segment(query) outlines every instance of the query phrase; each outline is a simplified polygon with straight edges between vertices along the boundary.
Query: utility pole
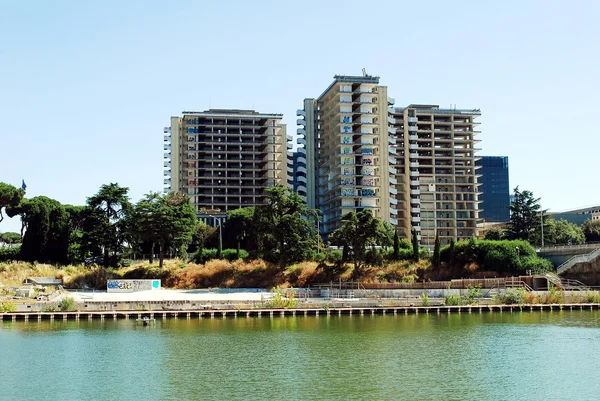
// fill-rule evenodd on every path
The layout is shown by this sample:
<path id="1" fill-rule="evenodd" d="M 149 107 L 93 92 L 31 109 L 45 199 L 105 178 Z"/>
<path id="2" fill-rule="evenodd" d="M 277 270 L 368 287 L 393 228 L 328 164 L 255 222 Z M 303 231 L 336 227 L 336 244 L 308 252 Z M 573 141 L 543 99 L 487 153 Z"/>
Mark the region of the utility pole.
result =
<path id="1" fill-rule="evenodd" d="M 542 209 L 540 204 L 541 212 L 541 248 L 544 248 L 544 225 L 543 218 L 544 214 L 543 207 Z"/>

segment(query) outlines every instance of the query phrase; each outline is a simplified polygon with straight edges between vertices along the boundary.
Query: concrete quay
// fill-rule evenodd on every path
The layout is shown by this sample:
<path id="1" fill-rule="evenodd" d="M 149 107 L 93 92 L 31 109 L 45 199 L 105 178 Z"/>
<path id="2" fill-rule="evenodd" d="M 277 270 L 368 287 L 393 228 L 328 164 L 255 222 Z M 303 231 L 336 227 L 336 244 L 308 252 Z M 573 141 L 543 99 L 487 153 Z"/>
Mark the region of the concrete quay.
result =
<path id="1" fill-rule="evenodd" d="M 439 314 L 505 312 L 563 311 L 600 310 L 600 304 L 579 303 L 577 304 L 548 304 L 514 305 L 473 305 L 451 306 L 414 306 L 334 308 L 301 308 L 279 309 L 268 308 L 254 309 L 174 310 L 140 311 L 79 311 L 57 312 L 17 312 L 0 314 L 0 320 L 7 321 L 75 320 L 140 319 L 146 317 L 152 319 L 162 319 L 177 318 L 181 319 L 222 318 L 280 317 L 313 316 L 371 315 Z"/>

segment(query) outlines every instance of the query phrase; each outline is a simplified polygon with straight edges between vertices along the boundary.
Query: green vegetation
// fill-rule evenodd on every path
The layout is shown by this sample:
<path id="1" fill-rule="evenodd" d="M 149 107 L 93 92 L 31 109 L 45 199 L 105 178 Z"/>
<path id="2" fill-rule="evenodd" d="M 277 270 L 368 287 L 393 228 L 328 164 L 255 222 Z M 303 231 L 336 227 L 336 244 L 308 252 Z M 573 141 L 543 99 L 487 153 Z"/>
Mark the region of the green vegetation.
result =
<path id="1" fill-rule="evenodd" d="M 13 207 L 17 207 L 26 193 L 23 189 L 18 189 L 11 185 L 4 183 L 0 182 L 0 222 L 4 220 L 3 209 Z"/>
<path id="2" fill-rule="evenodd" d="M 466 241 L 458 241 L 453 247 L 449 245 L 442 248 L 440 254 L 441 259 L 447 269 L 472 271 L 477 270 L 491 271 L 502 273 L 523 274 L 527 270 L 534 272 L 552 271 L 553 267 L 550 262 L 545 259 L 537 257 L 535 250 L 527 241 L 509 240 L 496 241 L 492 240 L 478 240 L 474 238 Z"/>
<path id="3" fill-rule="evenodd" d="M 20 234 L 19 233 L 11 232 L 7 232 L 3 233 L 0 233 L 0 243 L 13 244 L 20 244 L 22 239 Z"/>
<path id="4" fill-rule="evenodd" d="M 13 302 L 9 301 L 4 301 L 0 306 L 0 312 L 5 313 L 17 312 L 16 311 L 17 309 L 15 304 Z"/>
<path id="5" fill-rule="evenodd" d="M 588 291 L 584 296 L 584 302 L 589 303 L 600 303 L 600 292 L 596 291 Z"/>
<path id="6" fill-rule="evenodd" d="M 423 292 L 420 295 L 421 301 L 421 305 L 425 307 L 430 306 L 430 301 L 428 296 L 427 293 Z"/>
<path id="7" fill-rule="evenodd" d="M 76 311 L 77 309 L 77 305 L 73 297 L 65 297 L 61 299 L 61 300 L 58 304 L 58 308 L 62 311 Z"/>
<path id="8" fill-rule="evenodd" d="M 526 241 L 534 239 L 541 228 L 541 213 L 540 198 L 534 198 L 533 193 L 527 190 L 520 191 L 518 185 L 514 190 L 514 200 L 510 206 L 510 228 L 509 233 L 511 239 L 522 240 Z"/>
<path id="9" fill-rule="evenodd" d="M 600 220 L 593 220 L 589 219 L 584 222 L 581 228 L 583 233 L 585 237 L 586 242 L 600 242 Z"/>
<path id="10" fill-rule="evenodd" d="M 448 306 L 457 306 L 462 304 L 462 301 L 460 296 L 458 295 L 446 295 L 445 298 L 445 305 Z"/>
<path id="11" fill-rule="evenodd" d="M 520 305 L 524 303 L 527 292 L 522 288 L 510 288 L 505 291 L 504 295 L 498 298 L 498 301 L 503 304 L 513 305 Z"/>
<path id="12" fill-rule="evenodd" d="M 273 299 L 265 303 L 265 307 L 270 308 L 294 308 L 298 306 L 298 301 L 294 297 L 294 292 L 290 291 L 285 293 L 285 297 L 279 289 L 273 293 Z"/>
<path id="13" fill-rule="evenodd" d="M 476 303 L 476 298 L 481 297 L 482 293 L 481 288 L 481 286 L 474 286 L 468 285 L 467 291 L 467 295 L 465 297 L 465 301 L 467 305 L 471 305 L 475 303 Z"/>

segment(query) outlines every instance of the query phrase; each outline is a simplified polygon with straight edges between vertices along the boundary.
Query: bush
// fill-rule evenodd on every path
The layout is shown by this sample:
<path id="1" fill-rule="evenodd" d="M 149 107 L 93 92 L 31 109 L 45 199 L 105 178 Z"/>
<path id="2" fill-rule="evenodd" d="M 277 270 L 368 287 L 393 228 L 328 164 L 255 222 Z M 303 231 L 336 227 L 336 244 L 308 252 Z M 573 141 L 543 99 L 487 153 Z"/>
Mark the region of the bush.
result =
<path id="1" fill-rule="evenodd" d="M 538 257 L 527 256 L 527 257 L 521 259 L 521 266 L 522 270 L 530 270 L 534 273 L 538 273 L 550 271 L 550 272 L 555 270 L 552 264 L 549 260 Z"/>
<path id="2" fill-rule="evenodd" d="M 513 304 L 517 304 L 519 305 L 524 303 L 526 294 L 530 294 L 522 288 L 510 288 L 506 290 L 504 295 L 498 298 L 501 303 L 510 305 Z"/>
<path id="3" fill-rule="evenodd" d="M 0 248 L 0 262 L 18 260 L 20 252 L 20 246 L 18 247 L 4 248 Z"/>
<path id="4" fill-rule="evenodd" d="M 64 297 L 58 304 L 58 308 L 62 311 L 75 311 L 77 310 L 77 306 L 75 301 L 74 298 L 70 297 Z"/>
<path id="5" fill-rule="evenodd" d="M 5 313 L 17 312 L 16 311 L 16 306 L 13 302 L 9 301 L 6 301 L 0 305 L 0 312 Z"/>
<path id="6" fill-rule="evenodd" d="M 587 303 L 600 303 L 600 293 L 597 291 L 589 291 L 585 293 L 584 297 L 584 301 Z"/>
<path id="7" fill-rule="evenodd" d="M 465 300 L 468 306 L 469 305 L 474 304 L 476 298 L 481 296 L 482 295 L 481 286 L 474 286 L 468 285 L 468 292 L 465 298 Z"/>
<path id="8" fill-rule="evenodd" d="M 429 298 L 427 294 L 428 293 L 423 292 L 420 295 L 422 306 L 426 307 L 431 305 L 430 304 Z"/>
<path id="9" fill-rule="evenodd" d="M 48 304 L 42 308 L 42 312 L 56 312 L 58 309 L 56 304 Z"/>
<path id="10" fill-rule="evenodd" d="M 343 256 L 343 252 L 340 248 L 340 250 L 332 249 L 334 250 L 328 250 L 326 254 L 326 260 L 331 263 L 341 263 L 342 261 Z"/>
<path id="11" fill-rule="evenodd" d="M 368 266 L 383 266 L 384 262 L 384 256 L 382 251 L 370 249 L 366 252 L 365 257 L 365 264 Z"/>
<path id="12" fill-rule="evenodd" d="M 281 291 L 276 291 L 273 296 L 273 299 L 265 304 L 266 307 L 271 308 L 294 308 L 298 306 L 298 301 L 294 297 L 294 292 L 292 291 L 287 292 L 286 297 L 282 295 Z"/>
<path id="13" fill-rule="evenodd" d="M 445 298 L 445 305 L 450 306 L 456 306 L 461 305 L 461 297 L 458 295 L 447 295 Z"/>
<path id="14" fill-rule="evenodd" d="M 217 259 L 217 249 L 203 249 L 200 255 L 197 251 L 193 259 L 195 263 L 199 264 L 203 264 L 210 260 Z M 221 255 L 221 259 L 232 261 L 237 259 L 237 249 L 223 249 Z M 240 249 L 240 259 L 244 260 L 248 258 L 249 254 L 246 250 Z"/>

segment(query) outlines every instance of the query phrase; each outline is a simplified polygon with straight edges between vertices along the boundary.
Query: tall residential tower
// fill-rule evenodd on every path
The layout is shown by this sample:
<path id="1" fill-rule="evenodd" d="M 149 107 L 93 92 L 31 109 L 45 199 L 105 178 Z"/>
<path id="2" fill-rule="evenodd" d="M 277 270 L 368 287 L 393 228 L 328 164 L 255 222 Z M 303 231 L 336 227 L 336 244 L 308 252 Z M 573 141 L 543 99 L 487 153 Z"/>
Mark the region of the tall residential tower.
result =
<path id="1" fill-rule="evenodd" d="M 203 112 L 184 111 L 182 117 L 171 117 L 171 126 L 165 129 L 165 191 L 175 190 L 189 195 L 201 219 L 208 220 L 212 219 L 223 220 L 227 211 L 263 203 L 265 188 L 279 184 L 286 185 L 287 178 L 286 169 L 286 128 L 281 123 L 282 114 L 265 114 L 250 110 L 235 110 L 211 109 Z"/>

